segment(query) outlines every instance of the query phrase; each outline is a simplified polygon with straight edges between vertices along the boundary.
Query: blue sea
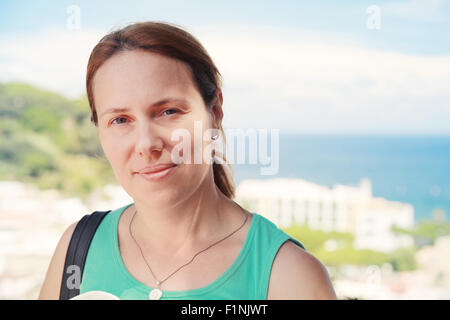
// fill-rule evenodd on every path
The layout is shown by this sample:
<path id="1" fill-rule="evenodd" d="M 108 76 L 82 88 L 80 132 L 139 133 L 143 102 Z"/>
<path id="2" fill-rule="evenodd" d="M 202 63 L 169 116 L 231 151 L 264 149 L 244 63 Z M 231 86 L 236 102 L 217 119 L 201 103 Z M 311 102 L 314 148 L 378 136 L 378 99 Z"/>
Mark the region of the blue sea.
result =
<path id="1" fill-rule="evenodd" d="M 357 186 L 362 178 L 370 178 L 372 185 L 372 192 L 374 196 L 407 203 L 413 204 L 416 223 L 424 219 L 431 219 L 433 210 L 438 209 L 444 210 L 447 222 L 450 215 L 450 136 L 381 136 L 323 135 L 279 134 L 279 167 L 278 174 L 270 176 L 260 175 L 260 168 L 268 166 L 244 164 L 233 164 L 236 185 L 245 179 L 267 179 L 277 177 L 294 177 L 304 179 L 322 185 L 331 187 L 335 184 L 340 184 Z"/>

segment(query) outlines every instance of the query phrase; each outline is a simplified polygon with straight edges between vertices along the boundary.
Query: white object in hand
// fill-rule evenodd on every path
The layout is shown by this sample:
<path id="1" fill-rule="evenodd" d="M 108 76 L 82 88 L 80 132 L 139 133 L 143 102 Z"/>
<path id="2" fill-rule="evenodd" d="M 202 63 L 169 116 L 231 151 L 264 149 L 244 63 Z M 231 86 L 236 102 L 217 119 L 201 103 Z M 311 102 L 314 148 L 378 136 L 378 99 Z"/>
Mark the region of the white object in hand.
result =
<path id="1" fill-rule="evenodd" d="M 160 289 L 156 288 L 152 290 L 149 294 L 149 299 L 152 300 L 158 300 L 160 299 L 162 295 L 162 291 Z M 159 285 L 159 282 L 158 283 Z"/>
<path id="2" fill-rule="evenodd" d="M 103 291 L 90 291 L 86 292 L 71 298 L 68 300 L 120 300 L 120 298 L 110 293 Z"/>

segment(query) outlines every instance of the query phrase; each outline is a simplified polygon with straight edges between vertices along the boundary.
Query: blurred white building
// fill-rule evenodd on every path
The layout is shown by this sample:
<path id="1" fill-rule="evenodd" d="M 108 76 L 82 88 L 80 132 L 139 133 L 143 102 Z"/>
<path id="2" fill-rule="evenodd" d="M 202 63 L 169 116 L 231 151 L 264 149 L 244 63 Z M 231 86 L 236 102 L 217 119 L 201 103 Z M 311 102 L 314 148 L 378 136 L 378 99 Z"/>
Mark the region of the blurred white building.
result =
<path id="1" fill-rule="evenodd" d="M 43 281 L 52 255 L 60 238 L 67 227 L 80 219 L 85 215 L 97 210 L 112 210 L 128 204 L 133 201 L 120 186 L 107 186 L 103 192 L 94 192 L 86 203 L 77 198 L 62 198 L 57 190 L 42 191 L 33 186 L 16 181 L 0 181 L 0 299 L 36 299 Z"/>
<path id="2" fill-rule="evenodd" d="M 414 226 L 414 208 L 409 204 L 390 201 L 372 196 L 371 183 L 369 179 L 362 179 L 359 186 L 353 186 L 335 185 L 330 188 L 299 179 L 285 178 L 275 178 L 277 179 L 253 180 L 245 180 L 236 188 L 236 201 L 249 210 L 259 213 L 275 223 L 278 227 L 287 227 L 293 224 L 303 224 L 315 230 L 349 232 L 355 235 L 354 247 L 360 249 L 364 248 L 387 252 L 403 246 L 413 245 L 413 238 L 407 235 L 396 235 L 390 230 L 394 225 L 408 230 Z"/>
<path id="3" fill-rule="evenodd" d="M 369 299 L 423 299 L 446 300 L 450 299 L 450 266 L 449 262 L 450 242 L 450 236 L 442 236 L 436 239 L 434 245 L 428 245 L 423 247 L 415 253 L 415 258 L 419 265 L 418 269 L 412 271 L 392 272 L 392 267 L 388 262 L 379 267 L 374 265 L 365 267 L 346 265 L 341 269 L 342 273 L 339 277 L 333 281 L 334 288 L 339 298 L 344 299 L 348 298 Z"/>

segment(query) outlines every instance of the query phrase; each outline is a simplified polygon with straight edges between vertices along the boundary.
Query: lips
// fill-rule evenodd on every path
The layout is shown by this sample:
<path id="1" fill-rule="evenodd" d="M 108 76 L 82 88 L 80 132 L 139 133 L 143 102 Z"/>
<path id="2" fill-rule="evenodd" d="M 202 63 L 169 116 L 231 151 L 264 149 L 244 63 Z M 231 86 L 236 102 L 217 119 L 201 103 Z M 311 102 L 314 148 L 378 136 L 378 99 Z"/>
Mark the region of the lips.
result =
<path id="1" fill-rule="evenodd" d="M 170 164 L 163 164 L 151 166 L 148 166 L 138 171 L 137 173 L 144 174 L 151 174 L 163 171 L 169 168 L 176 166 L 176 164 L 172 164 L 174 163 Z"/>
<path id="2" fill-rule="evenodd" d="M 144 179 L 150 182 L 158 182 L 162 181 L 167 178 L 173 174 L 177 167 L 177 165 L 173 164 L 164 164 L 166 165 L 161 165 L 149 167 L 140 170 L 137 174 Z"/>

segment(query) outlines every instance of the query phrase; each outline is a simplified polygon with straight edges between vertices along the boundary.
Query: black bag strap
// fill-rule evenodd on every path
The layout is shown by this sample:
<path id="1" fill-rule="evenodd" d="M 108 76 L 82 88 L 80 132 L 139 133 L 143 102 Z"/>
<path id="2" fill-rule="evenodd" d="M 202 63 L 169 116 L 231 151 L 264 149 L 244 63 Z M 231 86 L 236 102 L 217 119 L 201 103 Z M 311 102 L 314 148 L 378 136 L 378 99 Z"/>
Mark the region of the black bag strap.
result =
<path id="1" fill-rule="evenodd" d="M 64 268 L 62 278 L 60 293 L 60 300 L 67 300 L 78 295 L 80 290 L 78 286 L 73 284 L 72 281 L 68 282 L 70 277 L 77 276 L 80 278 L 77 284 L 81 283 L 85 262 L 90 244 L 95 233 L 99 225 L 103 219 L 111 210 L 106 211 L 96 211 L 90 214 L 85 215 L 77 224 L 72 235 L 66 255 Z"/>

